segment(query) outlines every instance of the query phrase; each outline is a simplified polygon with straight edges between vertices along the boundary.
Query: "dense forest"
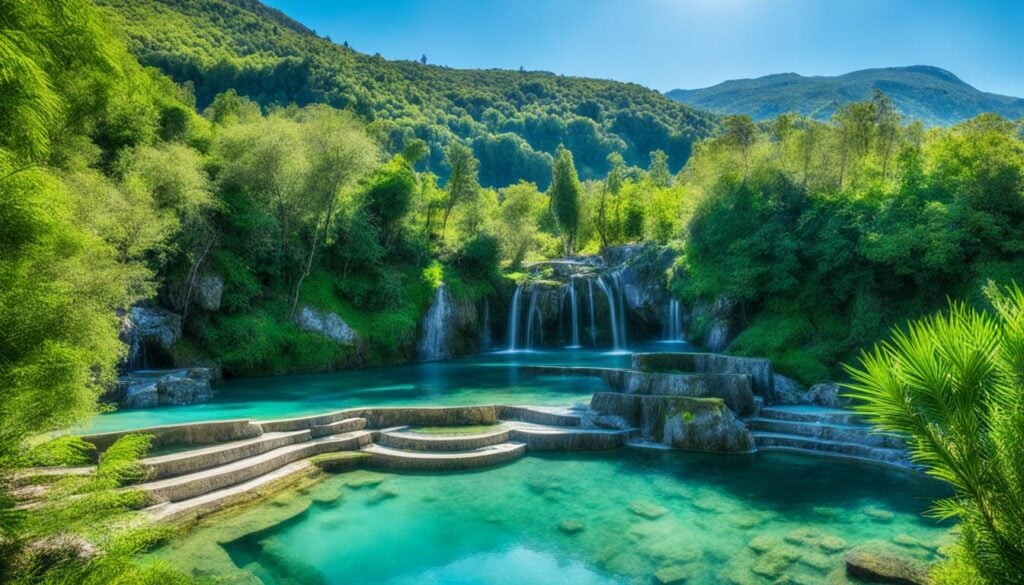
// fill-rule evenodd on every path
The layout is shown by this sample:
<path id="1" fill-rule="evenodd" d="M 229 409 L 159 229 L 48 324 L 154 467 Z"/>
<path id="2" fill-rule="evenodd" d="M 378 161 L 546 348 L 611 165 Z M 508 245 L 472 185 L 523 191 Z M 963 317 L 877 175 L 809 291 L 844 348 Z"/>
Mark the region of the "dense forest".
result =
<path id="1" fill-rule="evenodd" d="M 659 149 L 667 153 L 674 172 L 683 166 L 694 142 L 716 130 L 716 117 L 670 100 L 650 89 L 633 84 L 562 76 L 541 72 L 448 69 L 415 61 L 390 61 L 323 38 L 279 12 L 249 0 L 101 0 L 107 15 L 129 33 L 132 51 L 143 64 L 158 67 L 177 82 L 190 85 L 200 108 L 208 106 L 217 94 L 231 89 L 263 106 L 320 103 L 351 111 L 366 123 L 388 152 L 399 153 L 413 138 L 426 141 L 430 150 L 419 167 L 444 177 L 450 171 L 443 158 L 444 148 L 455 139 L 470 145 L 480 163 L 479 174 L 483 186 L 503 186 L 524 178 L 546 189 L 554 154 L 560 143 L 572 150 L 583 178 L 602 178 L 608 171 L 607 155 L 618 151 L 630 165 L 647 165 L 649 152 Z"/>

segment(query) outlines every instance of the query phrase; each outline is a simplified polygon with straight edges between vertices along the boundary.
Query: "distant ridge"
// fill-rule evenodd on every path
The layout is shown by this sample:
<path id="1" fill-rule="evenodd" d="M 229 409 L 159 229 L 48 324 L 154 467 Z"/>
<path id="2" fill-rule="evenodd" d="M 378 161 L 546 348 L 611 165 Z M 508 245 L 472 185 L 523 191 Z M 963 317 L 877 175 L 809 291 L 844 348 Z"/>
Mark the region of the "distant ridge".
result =
<path id="1" fill-rule="evenodd" d="M 949 71 L 934 66 L 919 65 L 915 66 L 859 70 L 839 76 L 803 76 L 793 73 L 780 73 L 752 79 L 731 80 L 706 88 L 689 90 L 677 89 L 666 92 L 667 96 L 680 102 L 721 114 L 746 114 L 758 120 L 773 118 L 782 113 L 794 112 L 826 120 L 843 104 L 869 98 L 876 88 L 889 95 L 903 115 L 912 120 L 919 120 L 928 125 L 952 125 L 986 112 L 994 112 L 1011 119 L 1024 118 L 1024 99 L 983 92 L 966 83 Z"/>

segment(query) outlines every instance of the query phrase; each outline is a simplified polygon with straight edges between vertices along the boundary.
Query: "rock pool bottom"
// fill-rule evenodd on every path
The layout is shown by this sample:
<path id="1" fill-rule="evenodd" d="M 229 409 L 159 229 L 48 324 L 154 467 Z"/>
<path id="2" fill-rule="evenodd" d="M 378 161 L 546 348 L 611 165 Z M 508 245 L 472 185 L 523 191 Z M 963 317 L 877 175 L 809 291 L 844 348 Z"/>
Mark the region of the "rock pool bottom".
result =
<path id="1" fill-rule="evenodd" d="M 510 465 L 475 473 L 397 475 L 358 471 L 338 475 L 232 516 L 217 518 L 153 554 L 197 575 L 230 574 L 241 582 L 288 583 L 486 584 L 725 583 L 749 584 L 841 582 L 844 552 L 861 545 L 894 547 L 921 560 L 934 560 L 936 547 L 950 539 L 947 529 L 920 515 L 934 498 L 946 495 L 941 486 L 926 477 L 887 469 L 795 455 L 767 453 L 732 456 L 626 449 L 606 455 L 560 454 L 528 457 Z"/>

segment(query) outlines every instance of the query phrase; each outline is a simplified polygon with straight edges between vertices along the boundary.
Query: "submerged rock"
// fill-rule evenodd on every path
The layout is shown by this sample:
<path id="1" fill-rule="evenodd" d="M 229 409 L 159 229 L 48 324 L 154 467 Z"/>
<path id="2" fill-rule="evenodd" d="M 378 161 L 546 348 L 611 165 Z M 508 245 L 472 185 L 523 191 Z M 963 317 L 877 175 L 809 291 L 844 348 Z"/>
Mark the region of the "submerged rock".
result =
<path id="1" fill-rule="evenodd" d="M 649 501 L 643 500 L 634 500 L 629 504 L 629 508 L 632 513 L 643 518 L 650 520 L 656 519 L 661 517 L 668 513 L 668 509 Z"/>
<path id="2" fill-rule="evenodd" d="M 893 550 L 876 543 L 869 543 L 851 550 L 845 557 L 846 575 L 871 583 L 881 583 L 897 585 L 925 585 L 928 581 L 928 567 L 918 561 L 900 554 Z"/>
<path id="3" fill-rule="evenodd" d="M 686 582 L 691 575 L 691 571 L 684 565 L 671 565 L 657 570 L 654 574 L 654 581 L 660 585 L 678 585 Z"/>
<path id="4" fill-rule="evenodd" d="M 583 522 L 577 519 L 566 519 L 559 522 L 558 529 L 563 533 L 569 535 L 574 535 L 581 532 L 586 528 Z"/>

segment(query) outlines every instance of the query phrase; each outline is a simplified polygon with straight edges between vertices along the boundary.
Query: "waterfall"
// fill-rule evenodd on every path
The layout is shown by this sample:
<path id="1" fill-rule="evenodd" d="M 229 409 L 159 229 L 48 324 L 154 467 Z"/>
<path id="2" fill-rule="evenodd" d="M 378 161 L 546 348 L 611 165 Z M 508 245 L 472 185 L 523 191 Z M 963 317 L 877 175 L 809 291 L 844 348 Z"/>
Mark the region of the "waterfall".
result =
<path id="1" fill-rule="evenodd" d="M 422 361 L 434 361 L 451 358 L 451 333 L 452 311 L 448 291 L 443 283 L 438 287 L 434 301 L 423 318 L 423 336 L 420 346 L 420 356 Z"/>
<path id="2" fill-rule="evenodd" d="M 480 339 L 481 350 L 486 350 L 490 348 L 492 343 L 491 334 L 489 298 L 485 297 L 484 302 L 483 322 L 481 325 L 481 341 Z"/>
<path id="3" fill-rule="evenodd" d="M 575 278 L 570 278 L 568 288 L 568 293 L 570 297 L 570 305 L 572 313 L 571 322 L 572 331 L 571 336 L 572 341 L 570 347 L 575 348 L 581 348 L 579 336 L 578 321 L 577 302 L 574 283 L 575 283 Z"/>
<path id="4" fill-rule="evenodd" d="M 613 283 L 615 287 L 616 299 L 618 303 L 617 315 L 619 320 L 619 332 L 621 345 L 617 348 L 625 348 L 628 344 L 626 322 L 626 305 L 624 299 L 624 288 L 620 271 L 617 271 L 612 274 Z"/>
<path id="5" fill-rule="evenodd" d="M 522 286 L 517 286 L 511 301 L 507 329 L 507 349 L 514 352 L 517 348 L 519 316 L 519 310 L 521 302 Z"/>
<path id="6" fill-rule="evenodd" d="M 612 292 L 605 282 L 603 277 L 599 277 L 597 281 L 599 287 L 605 295 L 608 301 L 610 317 L 610 327 L 613 339 L 613 348 L 617 350 L 621 349 L 618 325 L 618 320 L 616 316 L 616 304 Z"/>
<path id="7" fill-rule="evenodd" d="M 589 310 L 590 326 L 589 326 L 591 342 L 591 346 L 596 346 L 596 326 L 595 311 L 593 295 L 593 279 L 588 277 L 587 282 L 588 286 Z"/>
<path id="8" fill-rule="evenodd" d="M 682 331 L 682 314 L 680 301 L 675 298 L 670 298 L 669 304 L 667 310 L 667 317 L 665 331 L 665 341 L 676 342 L 683 340 Z"/>
<path id="9" fill-rule="evenodd" d="M 533 343 L 533 330 L 534 316 L 537 310 L 536 304 L 537 298 L 537 291 L 538 287 L 535 285 L 531 287 L 531 293 L 529 307 L 527 317 L 525 344 L 526 349 L 532 349 Z M 540 318 L 539 313 L 537 317 L 538 321 Z"/>

